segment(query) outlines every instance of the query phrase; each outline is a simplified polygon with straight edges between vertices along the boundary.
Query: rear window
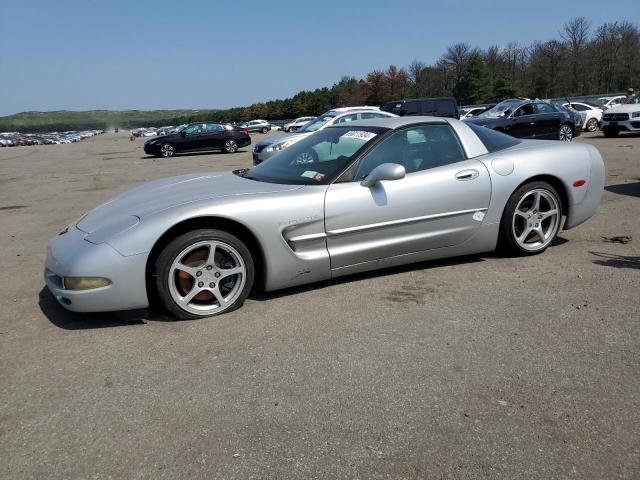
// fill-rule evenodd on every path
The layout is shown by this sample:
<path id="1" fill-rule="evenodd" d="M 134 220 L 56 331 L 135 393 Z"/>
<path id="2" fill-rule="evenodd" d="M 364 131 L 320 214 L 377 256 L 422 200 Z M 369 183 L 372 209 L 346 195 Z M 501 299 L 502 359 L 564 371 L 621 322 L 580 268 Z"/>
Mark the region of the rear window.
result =
<path id="1" fill-rule="evenodd" d="M 489 152 L 493 152 L 505 149 L 517 145 L 522 142 L 520 140 L 505 134 L 493 130 L 489 128 L 470 123 L 465 122 L 468 127 L 472 129 L 485 146 Z"/>

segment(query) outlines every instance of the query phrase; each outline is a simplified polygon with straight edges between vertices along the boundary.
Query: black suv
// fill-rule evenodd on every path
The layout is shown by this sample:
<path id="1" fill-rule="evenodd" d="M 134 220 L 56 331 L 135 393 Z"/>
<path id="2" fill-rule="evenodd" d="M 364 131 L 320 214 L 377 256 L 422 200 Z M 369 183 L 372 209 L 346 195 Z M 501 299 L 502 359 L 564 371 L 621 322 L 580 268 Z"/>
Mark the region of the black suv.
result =
<path id="1" fill-rule="evenodd" d="M 456 100 L 452 97 L 426 97 L 428 98 L 407 99 L 394 101 L 385 103 L 380 109 L 400 116 L 419 115 L 442 117 L 447 117 L 459 119 L 459 114 Z"/>
<path id="2" fill-rule="evenodd" d="M 221 150 L 227 153 L 235 153 L 239 148 L 251 145 L 251 139 L 246 128 L 217 123 L 191 123 L 177 133 L 156 137 L 143 144 L 145 153 L 156 156 L 171 157 L 176 153 Z"/>

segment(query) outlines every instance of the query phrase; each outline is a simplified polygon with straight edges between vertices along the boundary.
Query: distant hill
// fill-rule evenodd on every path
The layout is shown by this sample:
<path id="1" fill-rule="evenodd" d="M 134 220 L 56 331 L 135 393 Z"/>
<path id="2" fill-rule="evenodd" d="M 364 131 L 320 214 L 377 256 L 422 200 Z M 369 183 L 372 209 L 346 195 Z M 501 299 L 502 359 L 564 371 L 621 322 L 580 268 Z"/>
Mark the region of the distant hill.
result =
<path id="1" fill-rule="evenodd" d="M 102 110 L 80 111 L 23 112 L 8 116 L 0 117 L 0 131 L 18 131 L 27 133 L 32 132 L 101 129 L 112 129 L 116 127 L 125 129 L 138 127 L 176 125 L 196 121 L 231 121 L 239 119 L 243 108 L 222 110 L 185 110 L 134 110 L 118 111 Z"/>

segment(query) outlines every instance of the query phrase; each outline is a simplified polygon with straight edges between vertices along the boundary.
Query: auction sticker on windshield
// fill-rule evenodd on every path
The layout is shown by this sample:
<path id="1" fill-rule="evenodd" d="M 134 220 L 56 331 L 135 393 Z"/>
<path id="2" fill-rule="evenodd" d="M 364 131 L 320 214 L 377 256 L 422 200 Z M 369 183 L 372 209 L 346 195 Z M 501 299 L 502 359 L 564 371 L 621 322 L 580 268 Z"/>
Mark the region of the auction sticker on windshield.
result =
<path id="1" fill-rule="evenodd" d="M 373 132 L 365 131 L 349 131 L 347 132 L 340 137 L 343 138 L 354 138 L 361 139 L 367 141 L 368 141 L 375 137 L 377 134 Z"/>
<path id="2" fill-rule="evenodd" d="M 311 178 L 316 181 L 321 181 L 324 179 L 325 175 L 321 173 L 314 171 L 306 171 L 301 174 L 302 177 Z"/>

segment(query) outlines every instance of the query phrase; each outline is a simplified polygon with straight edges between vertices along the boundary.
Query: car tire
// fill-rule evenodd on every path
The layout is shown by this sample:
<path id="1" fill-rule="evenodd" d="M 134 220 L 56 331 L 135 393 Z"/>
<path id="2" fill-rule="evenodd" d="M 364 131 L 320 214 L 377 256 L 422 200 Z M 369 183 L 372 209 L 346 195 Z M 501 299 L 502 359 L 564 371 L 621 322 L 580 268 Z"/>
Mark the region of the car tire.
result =
<path id="1" fill-rule="evenodd" d="M 505 207 L 500 224 L 499 244 L 507 253 L 521 256 L 538 254 L 544 251 L 555 239 L 560 229 L 562 218 L 562 204 L 559 195 L 553 186 L 545 182 L 537 181 L 521 185 L 510 197 Z"/>
<path id="2" fill-rule="evenodd" d="M 268 131 L 269 130 L 265 127 L 264 126 L 261 130 L 262 135 L 263 134 L 266 134 Z"/>
<path id="3" fill-rule="evenodd" d="M 572 126 L 568 124 L 562 124 L 558 129 L 557 138 L 558 140 L 567 142 L 571 142 L 574 134 Z"/>
<path id="4" fill-rule="evenodd" d="M 165 143 L 160 146 L 159 152 L 161 157 L 168 158 L 173 157 L 175 154 L 175 146 L 169 143 Z"/>
<path id="5" fill-rule="evenodd" d="M 596 118 L 592 118 L 587 121 L 586 126 L 586 130 L 590 132 L 594 132 L 597 131 L 599 126 L 598 121 Z"/>
<path id="6" fill-rule="evenodd" d="M 234 139 L 226 139 L 223 146 L 223 151 L 226 153 L 235 153 L 237 152 L 239 147 L 237 141 Z"/>
<path id="7" fill-rule="evenodd" d="M 155 285 L 158 299 L 164 308 L 177 319 L 198 319 L 230 312 L 241 307 L 253 287 L 255 272 L 253 257 L 244 242 L 235 236 L 225 231 L 212 229 L 202 229 L 185 233 L 176 238 L 165 247 L 155 262 Z"/>
<path id="8" fill-rule="evenodd" d="M 602 130 L 605 136 L 611 138 L 617 137 L 619 134 L 619 130 L 614 128 L 603 128 Z"/>

